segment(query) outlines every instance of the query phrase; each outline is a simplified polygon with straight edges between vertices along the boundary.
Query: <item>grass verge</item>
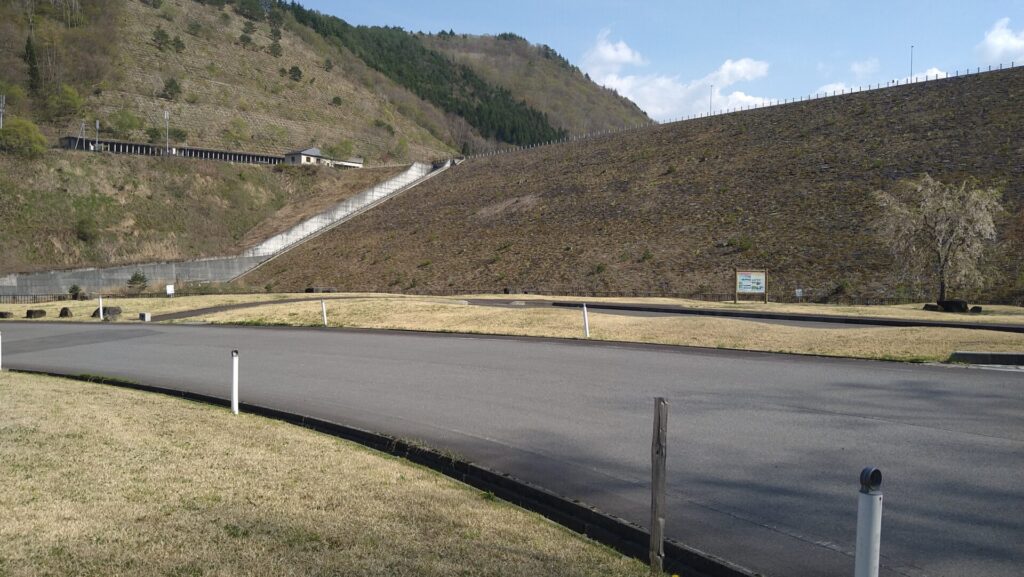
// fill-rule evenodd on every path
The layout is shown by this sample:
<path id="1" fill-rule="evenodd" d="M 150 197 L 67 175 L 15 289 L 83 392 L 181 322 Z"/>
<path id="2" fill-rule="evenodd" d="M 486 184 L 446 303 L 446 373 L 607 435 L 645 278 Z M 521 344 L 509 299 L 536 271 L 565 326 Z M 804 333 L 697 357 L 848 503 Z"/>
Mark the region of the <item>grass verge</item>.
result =
<path id="1" fill-rule="evenodd" d="M 120 575 L 647 575 L 646 567 L 549 522 L 426 469 L 313 431 L 250 415 L 234 417 L 222 409 L 152 394 L 48 377 L 0 372 L 0 479 L 0 504 L 8 521 L 0 526 L 0 573 L 6 576 L 87 574 Z"/>
<path id="2" fill-rule="evenodd" d="M 694 346 L 902 361 L 945 361 L 954 350 L 977 351 L 1024 351 L 1024 335 L 991 331 L 958 329 L 866 327 L 860 328 L 814 328 L 710 317 L 648 317 L 616 315 L 591 312 L 591 339 Z M 455 299 L 374 296 L 366 298 L 354 298 L 327 302 L 330 326 L 571 338 L 582 338 L 582 318 L 579 310 L 548 308 L 504 308 L 471 306 Z M 319 301 L 264 306 L 206 315 L 188 320 L 228 324 L 318 326 L 322 324 Z"/>

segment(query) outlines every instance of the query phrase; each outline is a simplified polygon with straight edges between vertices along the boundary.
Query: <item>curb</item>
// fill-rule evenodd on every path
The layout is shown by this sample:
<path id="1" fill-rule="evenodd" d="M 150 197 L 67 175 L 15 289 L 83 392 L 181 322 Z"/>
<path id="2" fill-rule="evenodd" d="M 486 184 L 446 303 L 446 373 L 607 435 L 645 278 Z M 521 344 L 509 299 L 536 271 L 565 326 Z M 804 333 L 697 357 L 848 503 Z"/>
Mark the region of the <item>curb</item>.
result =
<path id="1" fill-rule="evenodd" d="M 750 311 L 729 311 L 714 309 L 701 309 L 678 307 L 631 305 L 610 303 L 606 304 L 586 302 L 589 310 L 613 310 L 721 317 L 796 321 L 894 327 L 956 328 L 974 330 L 986 330 L 1024 334 L 1024 325 L 1015 325 L 918 320 L 907 320 L 872 317 L 858 317 L 823 315 L 796 313 L 773 313 Z M 582 302 L 553 301 L 549 304 L 553 307 L 578 308 L 582 307 Z"/>
<path id="2" fill-rule="evenodd" d="M 581 502 L 568 499 L 543 488 L 482 466 L 447 455 L 439 451 L 386 435 L 328 421 L 246 403 L 240 403 L 240 411 L 285 422 L 357 443 L 375 450 L 408 460 L 483 491 L 488 491 L 501 499 L 541 515 L 577 533 L 584 535 L 621 553 L 646 563 L 649 555 L 649 533 L 638 525 L 600 511 Z M 760 577 L 760 574 L 715 556 L 667 538 L 664 544 L 665 557 L 663 566 L 666 573 L 684 573 L 689 577 Z M 161 394 L 222 407 L 230 407 L 230 400 L 208 395 L 137 383 L 125 380 L 85 374 L 63 374 L 57 372 L 11 369 L 10 372 L 50 376 Z"/>
<path id="3" fill-rule="evenodd" d="M 1015 365 L 1024 366 L 1024 352 L 1020 353 L 992 352 L 978 352 L 956 351 L 950 357 L 948 362 L 955 363 L 962 363 L 992 365 Z"/>

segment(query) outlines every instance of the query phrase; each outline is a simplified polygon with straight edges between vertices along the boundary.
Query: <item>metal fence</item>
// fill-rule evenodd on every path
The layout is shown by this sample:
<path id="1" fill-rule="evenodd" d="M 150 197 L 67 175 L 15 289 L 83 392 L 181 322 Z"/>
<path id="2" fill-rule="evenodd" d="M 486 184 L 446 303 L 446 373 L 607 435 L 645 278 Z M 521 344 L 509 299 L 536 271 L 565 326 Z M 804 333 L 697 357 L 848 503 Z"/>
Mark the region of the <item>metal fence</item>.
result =
<path id="1" fill-rule="evenodd" d="M 790 98 L 769 100 L 740 107 L 719 109 L 672 119 L 624 126 L 619 128 L 567 136 L 558 140 L 522 146 L 509 146 L 469 155 L 466 159 L 502 155 L 538 148 L 588 140 L 605 136 L 658 127 L 664 125 L 685 122 L 747 111 L 841 96 L 870 91 L 882 90 L 914 84 L 948 80 L 966 76 L 991 73 L 1018 67 L 1013 60 L 1008 66 L 1002 63 L 985 67 L 968 68 L 963 70 L 957 69 L 952 74 L 947 72 L 941 74 L 916 76 L 891 80 L 885 83 L 872 84 L 834 90 L 830 93 L 818 93 Z"/>
<path id="2" fill-rule="evenodd" d="M 75 300 L 68 294 L 40 294 L 38 295 L 0 295 L 0 304 L 32 304 Z"/>

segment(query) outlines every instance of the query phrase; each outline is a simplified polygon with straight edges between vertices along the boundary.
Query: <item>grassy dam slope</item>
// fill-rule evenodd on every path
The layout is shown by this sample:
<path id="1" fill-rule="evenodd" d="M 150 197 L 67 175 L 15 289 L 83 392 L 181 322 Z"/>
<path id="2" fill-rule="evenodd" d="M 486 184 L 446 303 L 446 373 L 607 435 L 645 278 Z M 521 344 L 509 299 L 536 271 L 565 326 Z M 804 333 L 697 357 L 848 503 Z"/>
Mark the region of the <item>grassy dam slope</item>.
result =
<path id="1" fill-rule="evenodd" d="M 769 292 L 790 294 L 796 286 L 821 294 L 898 295 L 898 267 L 871 227 L 879 214 L 870 194 L 926 172 L 945 182 L 976 176 L 983 185 L 1002 187 L 1007 212 L 1001 219 L 999 244 L 986 263 L 988 296 L 1021 294 L 1024 169 L 1024 69 L 1019 68 L 717 116 L 587 140 L 470 160 L 422 186 L 254 271 L 246 280 L 284 290 L 316 285 L 352 290 L 411 292 L 531 290 L 682 293 L 730 291 L 734 267 L 767 267 L 770 271 Z"/>

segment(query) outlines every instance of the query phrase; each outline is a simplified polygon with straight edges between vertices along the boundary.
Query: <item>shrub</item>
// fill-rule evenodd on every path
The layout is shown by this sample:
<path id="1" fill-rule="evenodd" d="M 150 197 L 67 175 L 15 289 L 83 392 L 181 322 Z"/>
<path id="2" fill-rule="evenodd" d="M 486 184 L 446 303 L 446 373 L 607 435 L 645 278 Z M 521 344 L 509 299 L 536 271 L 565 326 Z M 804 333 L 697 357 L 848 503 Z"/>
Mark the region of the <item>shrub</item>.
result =
<path id="1" fill-rule="evenodd" d="M 334 64 L 331 59 L 326 59 L 324 63 L 324 70 L 329 72 L 333 69 L 334 65 Z"/>
<path id="2" fill-rule="evenodd" d="M 342 103 L 342 99 L 338 96 L 334 96 L 331 101 L 331 105 L 336 106 L 340 106 Z"/>
<path id="3" fill-rule="evenodd" d="M 160 95 L 162 97 L 169 100 L 173 100 L 179 96 L 181 92 L 181 87 L 176 79 L 172 77 L 166 80 L 164 84 L 164 88 Z"/>
<path id="4" fill-rule="evenodd" d="M 297 66 L 293 66 L 289 69 L 288 74 L 290 79 L 297 82 L 302 79 L 302 73 L 301 69 Z"/>
<path id="5" fill-rule="evenodd" d="M 374 126 L 382 129 L 389 133 L 389 135 L 394 136 L 395 134 L 395 130 L 393 126 L 381 119 L 376 119 L 374 122 Z"/>
<path id="6" fill-rule="evenodd" d="M 255 24 L 251 21 L 248 20 L 244 23 L 242 31 L 246 34 L 252 34 L 256 32 L 256 28 Z"/>
<path id="7" fill-rule="evenodd" d="M 5 119 L 4 129 L 0 129 L 0 151 L 27 157 L 35 157 L 46 151 L 46 140 L 35 124 L 28 120 L 16 117 Z"/>
<path id="8" fill-rule="evenodd" d="M 172 46 L 175 52 L 180 53 L 185 50 L 185 44 L 179 36 L 175 35 L 171 43 Z"/>
<path id="9" fill-rule="evenodd" d="M 138 270 L 136 270 L 127 282 L 128 289 L 133 292 L 140 293 L 148 287 L 148 279 L 145 274 Z"/>
<path id="10" fill-rule="evenodd" d="M 69 287 L 68 292 L 72 299 L 77 300 L 81 292 L 81 288 L 76 284 L 74 284 Z"/>
<path id="11" fill-rule="evenodd" d="M 161 26 L 157 26 L 152 35 L 152 42 L 161 51 L 165 50 L 169 44 L 171 40 L 169 35 Z"/>
<path id="12" fill-rule="evenodd" d="M 283 52 L 280 43 L 276 40 L 269 46 L 269 52 L 272 56 L 276 57 L 280 57 Z"/>
<path id="13" fill-rule="evenodd" d="M 91 244 L 97 240 L 99 236 L 99 228 L 95 219 L 91 213 L 86 213 L 79 217 L 75 224 L 75 232 L 76 236 L 80 241 Z"/>
<path id="14" fill-rule="evenodd" d="M 81 109 L 84 104 L 84 100 L 73 87 L 62 84 L 56 94 L 50 95 L 46 101 L 46 112 L 49 119 L 58 119 L 77 114 Z"/>
<path id="15" fill-rule="evenodd" d="M 243 32 L 239 37 L 239 41 L 243 47 L 247 47 L 251 45 L 253 41 L 251 36 Z"/>
<path id="16" fill-rule="evenodd" d="M 131 136 L 131 133 L 142 128 L 143 124 L 141 119 L 127 110 L 121 110 L 112 114 L 108 117 L 107 122 L 116 138 L 127 139 Z"/>
<path id="17" fill-rule="evenodd" d="M 196 21 L 190 21 L 187 25 L 186 29 L 187 33 L 193 36 L 198 36 L 202 28 L 201 22 Z"/>

